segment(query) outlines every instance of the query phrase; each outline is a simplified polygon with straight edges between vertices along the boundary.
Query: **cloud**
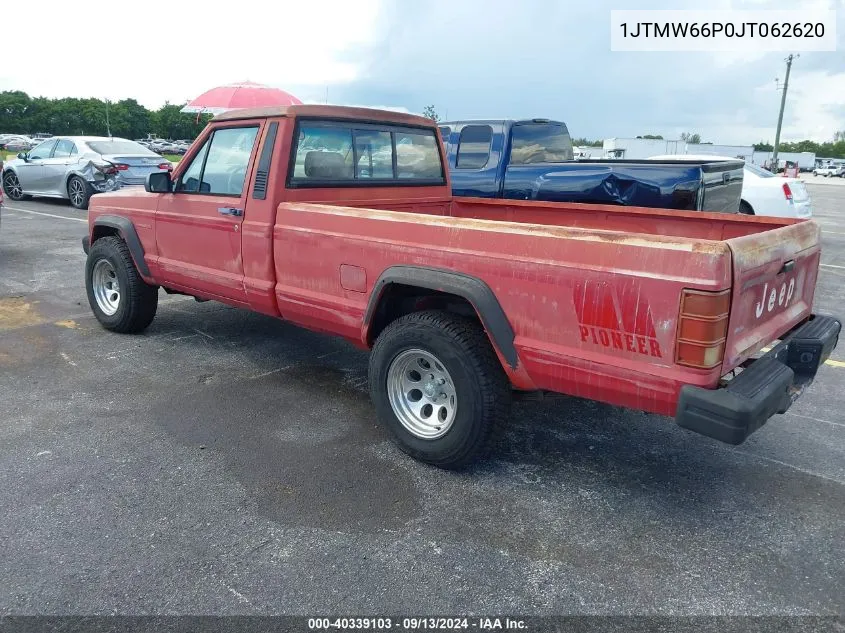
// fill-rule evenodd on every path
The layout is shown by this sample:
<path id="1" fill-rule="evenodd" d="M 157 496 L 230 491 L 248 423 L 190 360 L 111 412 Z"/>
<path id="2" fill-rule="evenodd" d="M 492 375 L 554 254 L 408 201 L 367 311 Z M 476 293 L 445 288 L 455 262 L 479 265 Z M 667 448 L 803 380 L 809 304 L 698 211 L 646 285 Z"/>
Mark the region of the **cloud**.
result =
<path id="1" fill-rule="evenodd" d="M 610 10 L 620 3 L 604 0 L 582 3 L 527 2 L 518 6 L 503 2 L 467 0 L 457 3 L 438 1 L 423 3 L 396 3 L 381 15 L 386 24 L 356 80 L 330 89 L 340 101 L 402 103 L 415 112 L 431 102 L 447 118 L 516 118 L 542 116 L 566 120 L 573 135 L 600 138 L 656 133 L 666 136 L 693 130 L 718 143 L 751 143 L 763 138 L 773 139 L 780 99 L 773 79 L 784 74 L 784 53 L 619 53 L 609 51 Z M 845 122 L 835 119 L 836 108 L 845 105 L 841 92 L 845 55 L 838 53 L 805 53 L 794 65 L 784 123 L 783 138 L 828 140 Z M 770 9 L 796 8 L 793 0 L 715 0 L 707 8 Z M 664 1 L 640 2 L 641 8 L 700 8 L 700 2 Z M 832 8 L 842 4 L 841 0 L 807 0 L 809 8 Z M 838 38 L 842 50 L 845 11 L 839 11 Z M 828 81 L 832 89 L 821 88 Z M 434 39 L 436 46 L 424 45 Z"/>
<path id="2" fill-rule="evenodd" d="M 419 112 L 430 103 L 447 118 L 517 118 L 541 116 L 565 120 L 574 136 L 591 138 L 624 137 L 650 133 L 673 137 L 688 130 L 719 143 L 750 143 L 762 139 L 773 140 L 780 99 L 773 80 L 784 75 L 783 53 L 627 53 L 610 51 L 610 11 L 626 4 L 620 0 L 592 0 L 588 3 L 532 0 L 517 4 L 507 0 L 428 0 L 415 2 L 366 0 L 267 5 L 255 0 L 239 0 L 237 12 L 214 0 L 199 5 L 171 3 L 149 28 L 133 27 L 138 7 L 118 4 L 106 11 L 80 14 L 71 2 L 46 0 L 39 3 L 6 3 L 3 23 L 38 24 L 38 41 L 54 42 L 70 31 L 85 33 L 63 66 L 52 44 L 12 56 L 16 63 L 0 65 L 0 88 L 53 96 L 135 97 L 148 106 L 184 101 L 215 85 L 247 79 L 286 89 L 305 101 L 350 104 L 388 104 L 391 108 Z M 805 53 L 794 63 L 784 121 L 783 138 L 829 140 L 835 130 L 845 128 L 845 0 L 710 0 L 708 8 L 762 9 L 839 8 L 837 30 L 839 50 L 832 53 Z M 639 0 L 638 9 L 701 8 L 700 0 Z"/>
<path id="3" fill-rule="evenodd" d="M 238 0 L 236 5 L 218 0 L 196 3 L 171 2 L 161 6 L 118 3 L 96 10 L 80 10 L 78 3 L 61 0 L 40 0 L 36 2 L 3 2 L 2 19 L 4 25 L 37 25 L 37 31 L 24 39 L 26 50 L 8 50 L 0 70 L 0 90 L 23 90 L 31 94 L 53 97 L 71 96 L 119 99 L 133 97 L 148 106 L 157 107 L 167 100 L 178 104 L 220 84 L 249 80 L 284 88 L 290 85 L 324 85 L 353 81 L 358 77 L 359 57 L 368 54 L 368 45 L 373 40 L 380 4 L 378 0 L 334 1 L 268 4 L 260 0 Z"/>

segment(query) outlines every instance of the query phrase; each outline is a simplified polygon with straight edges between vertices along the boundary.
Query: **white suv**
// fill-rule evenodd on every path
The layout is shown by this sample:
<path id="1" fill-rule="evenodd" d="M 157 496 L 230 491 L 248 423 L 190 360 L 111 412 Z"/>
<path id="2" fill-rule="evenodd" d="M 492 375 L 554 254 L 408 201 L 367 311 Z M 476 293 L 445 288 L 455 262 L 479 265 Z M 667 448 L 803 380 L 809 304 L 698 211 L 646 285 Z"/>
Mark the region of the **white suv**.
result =
<path id="1" fill-rule="evenodd" d="M 817 167 L 812 172 L 814 176 L 821 176 L 830 177 L 832 176 L 845 177 L 845 165 L 838 165 L 830 164 L 823 167 Z"/>

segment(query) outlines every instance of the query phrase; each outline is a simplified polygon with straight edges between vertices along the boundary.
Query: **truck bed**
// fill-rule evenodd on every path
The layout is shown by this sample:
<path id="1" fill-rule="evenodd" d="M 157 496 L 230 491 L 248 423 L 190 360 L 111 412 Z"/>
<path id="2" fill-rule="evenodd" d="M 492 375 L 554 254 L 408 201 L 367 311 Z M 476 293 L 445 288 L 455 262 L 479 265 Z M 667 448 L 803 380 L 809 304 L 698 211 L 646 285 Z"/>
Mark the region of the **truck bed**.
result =
<path id="1" fill-rule="evenodd" d="M 795 219 L 706 212 L 594 204 L 549 202 L 467 197 L 441 197 L 405 202 L 393 198 L 356 200 L 350 193 L 340 197 L 335 193 L 325 197 L 324 203 L 336 206 L 361 207 L 481 220 L 491 220 L 521 224 L 534 224 L 587 230 L 610 231 L 701 240 L 725 240 L 790 225 L 800 221 Z M 317 192 L 309 192 L 312 200 Z"/>
<path id="2" fill-rule="evenodd" d="M 451 175 L 452 192 L 455 196 L 569 203 L 605 204 L 681 210 L 739 213 L 744 165 L 741 160 L 725 160 L 714 157 L 709 160 L 630 160 L 626 159 L 588 160 L 573 160 L 571 141 L 565 125 L 559 121 L 534 119 L 521 121 L 503 120 L 456 121 L 440 123 Z"/>
<path id="3" fill-rule="evenodd" d="M 795 223 L 795 219 L 754 217 L 719 213 L 678 211 L 662 209 L 571 203 L 544 203 L 535 201 L 491 200 L 468 198 L 455 198 L 449 206 L 449 216 L 460 217 L 594 230 L 623 232 L 627 234 L 635 234 L 704 240 L 724 240 L 765 231 Z"/>
<path id="4" fill-rule="evenodd" d="M 504 200 L 454 199 L 414 203 L 396 212 L 397 203 L 370 201 L 369 208 L 288 202 L 278 206 L 273 242 L 276 282 L 271 299 L 285 319 L 344 336 L 367 346 L 366 308 L 384 270 L 397 266 L 423 266 L 463 272 L 484 281 L 493 290 L 513 329 L 519 362 L 507 370 L 512 384 L 521 389 L 545 389 L 673 416 L 679 390 L 686 383 L 712 389 L 725 373 L 809 314 L 818 262 L 818 228 L 814 223 L 777 219 L 589 205 L 544 205 Z M 681 368 L 674 361 L 680 295 L 685 288 L 715 292 L 733 288 L 734 278 L 745 280 L 733 299 L 744 308 L 733 315 L 723 365 L 708 369 Z M 800 277 L 791 306 L 755 323 L 753 312 L 759 294 L 789 258 L 797 259 Z"/>

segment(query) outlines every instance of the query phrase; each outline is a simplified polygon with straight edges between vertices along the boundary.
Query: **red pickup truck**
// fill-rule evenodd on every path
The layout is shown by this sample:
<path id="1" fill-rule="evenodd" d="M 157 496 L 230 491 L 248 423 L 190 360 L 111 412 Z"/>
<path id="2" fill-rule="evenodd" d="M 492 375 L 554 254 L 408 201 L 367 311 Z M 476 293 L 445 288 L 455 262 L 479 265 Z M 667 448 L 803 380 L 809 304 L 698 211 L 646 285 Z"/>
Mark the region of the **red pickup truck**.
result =
<path id="1" fill-rule="evenodd" d="M 820 257 L 820 228 L 812 221 L 627 207 L 452 197 L 437 126 L 425 118 L 376 110 L 304 105 L 285 108 L 234 111 L 214 118 L 174 171 L 150 174 L 145 191 L 128 189 L 94 196 L 90 204 L 85 277 L 89 304 L 103 327 L 118 332 L 142 332 L 154 319 L 159 288 L 249 309 L 344 338 L 370 351 L 369 383 L 376 414 L 407 454 L 442 467 L 460 467 L 478 456 L 507 419 L 513 391 L 552 391 L 675 417 L 679 426 L 737 445 L 776 413 L 783 413 L 811 381 L 838 341 L 840 321 L 811 313 Z"/>

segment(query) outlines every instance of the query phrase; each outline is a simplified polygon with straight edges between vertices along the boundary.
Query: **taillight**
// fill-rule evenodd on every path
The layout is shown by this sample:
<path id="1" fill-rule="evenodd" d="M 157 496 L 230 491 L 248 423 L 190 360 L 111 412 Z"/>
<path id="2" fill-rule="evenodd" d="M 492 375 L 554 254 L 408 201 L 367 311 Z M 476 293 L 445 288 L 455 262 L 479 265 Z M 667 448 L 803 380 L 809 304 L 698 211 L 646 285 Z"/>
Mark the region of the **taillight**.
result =
<path id="1" fill-rule="evenodd" d="M 784 194 L 787 201 L 792 202 L 793 198 L 793 196 L 790 188 L 788 183 L 783 183 L 782 189 L 783 189 Z"/>
<path id="2" fill-rule="evenodd" d="M 129 169 L 129 165 L 125 164 L 117 163 L 118 164 L 114 164 L 115 169 L 119 171 L 125 171 Z"/>
<path id="3" fill-rule="evenodd" d="M 169 163 L 162 163 L 157 166 L 161 170 L 172 170 L 173 167 L 171 163 L 167 162 Z"/>
<path id="4" fill-rule="evenodd" d="M 730 290 L 711 292 L 686 289 L 682 290 L 675 363 L 698 368 L 708 369 L 720 365 L 723 359 L 730 309 Z"/>
<path id="5" fill-rule="evenodd" d="M 94 165 L 96 169 L 104 174 L 109 175 L 113 175 L 117 173 L 117 167 L 112 164 L 106 164 L 104 165 Z"/>

